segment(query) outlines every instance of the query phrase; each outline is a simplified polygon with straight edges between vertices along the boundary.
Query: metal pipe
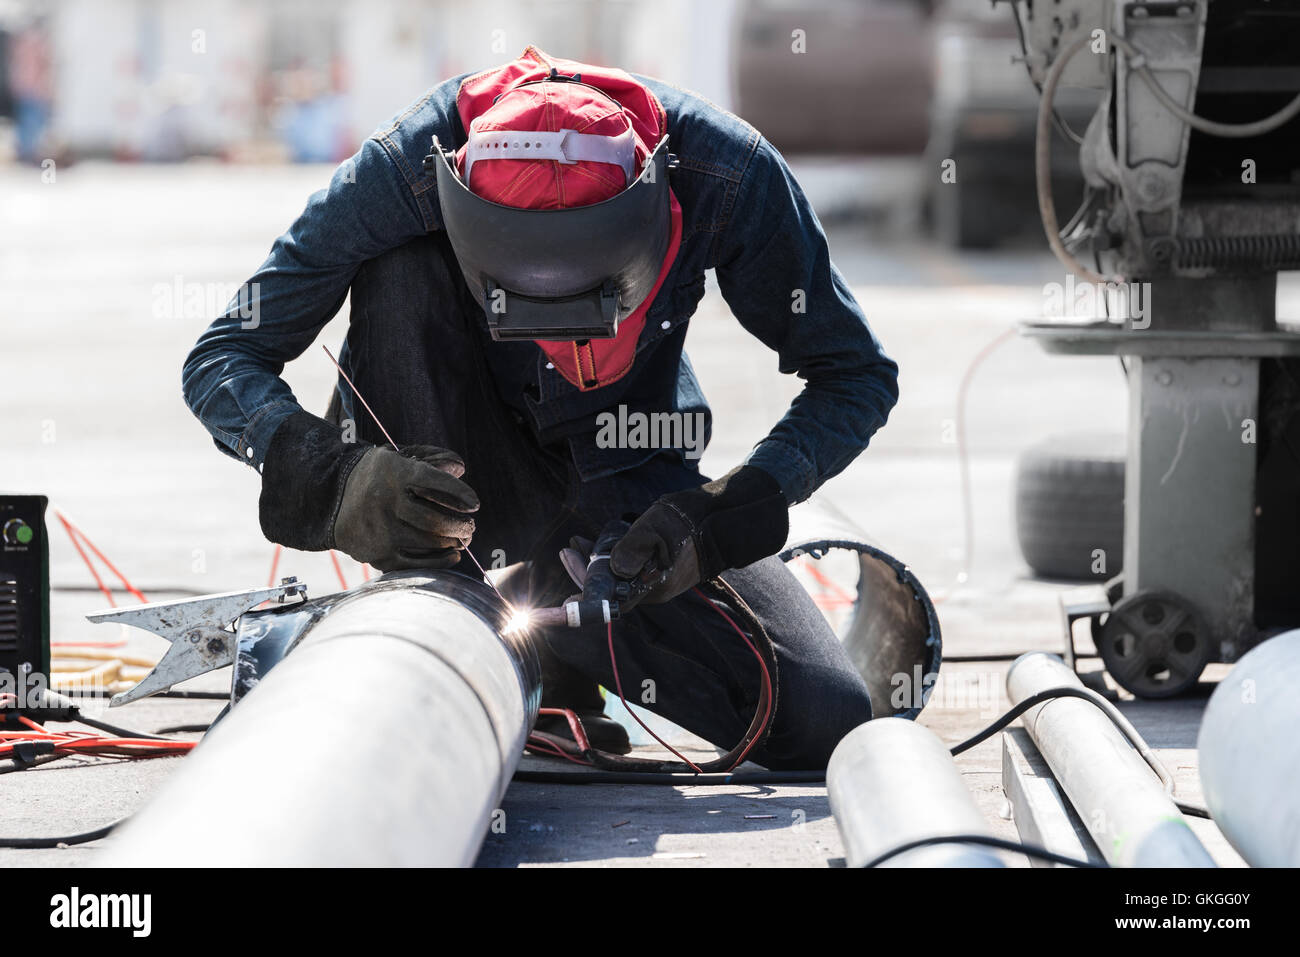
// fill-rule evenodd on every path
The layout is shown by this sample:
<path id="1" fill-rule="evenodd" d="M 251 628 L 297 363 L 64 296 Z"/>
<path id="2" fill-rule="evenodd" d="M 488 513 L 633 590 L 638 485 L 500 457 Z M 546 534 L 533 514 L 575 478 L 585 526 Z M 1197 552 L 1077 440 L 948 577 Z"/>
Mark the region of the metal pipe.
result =
<path id="1" fill-rule="evenodd" d="M 1107 716 L 1094 705 L 1077 698 L 1056 698 L 1031 708 L 1022 717 L 1023 724 L 1108 862 L 1116 867 L 1214 867 L 1213 860 L 1187 824 L 1155 773 Z M 1037 693 L 1057 687 L 1084 688 L 1076 675 L 1058 656 L 1031 652 L 1016 659 L 1007 675 L 1008 696 L 1016 704 Z"/>
<path id="2" fill-rule="evenodd" d="M 1293 796 L 1300 777 L 1300 737 L 1295 736 L 1296 690 L 1300 683 L 1300 630 L 1293 630 L 1268 639 L 1243 656 L 1215 690 L 1205 710 L 1198 739 L 1199 771 L 1206 803 L 1216 824 L 1249 865 L 1264 867 L 1300 867 L 1300 806 Z"/>
<path id="3" fill-rule="evenodd" d="M 936 610 L 922 583 L 905 563 L 876 546 L 857 525 L 832 504 L 816 496 L 790 510 L 790 534 L 780 557 L 787 562 L 801 555 L 817 560 L 838 552 L 852 552 L 855 568 L 838 584 L 856 596 L 846 614 L 828 616 L 851 661 L 868 685 L 874 717 L 915 718 L 929 698 L 938 676 L 942 657 L 941 629 Z M 825 573 L 831 573 L 830 565 L 843 569 L 838 561 L 827 561 Z"/>
<path id="4" fill-rule="evenodd" d="M 930 730 L 903 718 L 879 718 L 859 726 L 842 739 L 831 756 L 827 771 L 827 787 L 832 812 L 843 840 L 848 867 L 860 867 L 889 850 L 914 840 L 943 835 L 989 834 L 985 820 L 964 784 L 947 748 Z M 908 850 L 883 863 L 881 867 L 1003 867 L 1003 861 L 991 850 L 974 844 L 942 843 Z"/>
<path id="5" fill-rule="evenodd" d="M 295 648 L 232 709 L 151 801 L 111 842 L 104 866 L 467 866 L 473 863 L 535 719 L 540 693 L 536 654 L 526 635 L 509 629 L 506 608 L 486 586 L 453 573 L 397 573 L 355 590 L 308 627 Z"/>

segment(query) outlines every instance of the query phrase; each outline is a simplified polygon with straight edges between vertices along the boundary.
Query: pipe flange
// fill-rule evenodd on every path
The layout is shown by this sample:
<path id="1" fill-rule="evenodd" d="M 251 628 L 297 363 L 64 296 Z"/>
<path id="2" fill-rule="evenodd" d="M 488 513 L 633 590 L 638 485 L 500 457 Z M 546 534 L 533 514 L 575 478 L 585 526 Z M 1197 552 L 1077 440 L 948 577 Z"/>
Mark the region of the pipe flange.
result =
<path id="1" fill-rule="evenodd" d="M 1125 689 L 1142 698 L 1162 698 L 1177 695 L 1193 686 L 1212 657 L 1214 648 L 1206 624 L 1191 603 L 1172 593 L 1157 591 L 1139 591 L 1120 600 L 1104 618 L 1097 637 L 1098 651 L 1110 675 Z"/>

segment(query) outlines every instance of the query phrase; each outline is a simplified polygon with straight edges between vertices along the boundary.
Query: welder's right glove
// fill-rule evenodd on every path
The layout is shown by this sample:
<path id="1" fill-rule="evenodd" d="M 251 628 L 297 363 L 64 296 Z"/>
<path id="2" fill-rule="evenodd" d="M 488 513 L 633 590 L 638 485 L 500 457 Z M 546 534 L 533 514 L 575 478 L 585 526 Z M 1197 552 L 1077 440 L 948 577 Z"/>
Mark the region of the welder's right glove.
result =
<path id="1" fill-rule="evenodd" d="M 628 606 L 638 601 L 653 603 L 665 602 L 725 570 L 742 567 L 778 552 L 788 535 L 788 503 L 775 479 L 759 467 L 746 465 L 699 487 L 665 495 L 644 512 L 611 550 L 610 567 L 616 577 L 634 582 L 634 600 Z"/>
<path id="2" fill-rule="evenodd" d="M 401 452 L 364 443 L 344 442 L 341 429 L 309 413 L 296 413 L 280 425 L 274 434 L 263 463 L 260 520 L 267 539 L 304 551 L 337 548 L 384 571 L 406 568 L 448 567 L 457 563 L 475 528 L 472 514 L 480 507 L 476 493 L 461 480 L 465 465 L 455 452 L 431 446 L 408 446 Z"/>

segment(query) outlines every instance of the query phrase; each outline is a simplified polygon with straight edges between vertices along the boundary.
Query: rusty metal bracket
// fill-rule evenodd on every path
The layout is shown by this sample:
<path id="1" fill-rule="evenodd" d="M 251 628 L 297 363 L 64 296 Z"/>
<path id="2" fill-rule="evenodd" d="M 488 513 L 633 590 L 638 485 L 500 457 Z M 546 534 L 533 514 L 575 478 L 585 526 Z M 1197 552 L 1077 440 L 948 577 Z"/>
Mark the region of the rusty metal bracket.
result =
<path id="1" fill-rule="evenodd" d="M 291 577 L 274 586 L 211 595 L 171 602 L 152 603 L 90 614 L 86 618 L 93 623 L 116 622 L 149 631 L 167 640 L 171 645 L 153 670 L 135 686 L 112 697 L 109 707 L 115 707 L 168 689 L 180 682 L 234 663 L 236 654 L 237 634 L 234 626 L 241 616 L 266 601 L 282 602 L 291 597 L 306 598 L 306 585 Z"/>

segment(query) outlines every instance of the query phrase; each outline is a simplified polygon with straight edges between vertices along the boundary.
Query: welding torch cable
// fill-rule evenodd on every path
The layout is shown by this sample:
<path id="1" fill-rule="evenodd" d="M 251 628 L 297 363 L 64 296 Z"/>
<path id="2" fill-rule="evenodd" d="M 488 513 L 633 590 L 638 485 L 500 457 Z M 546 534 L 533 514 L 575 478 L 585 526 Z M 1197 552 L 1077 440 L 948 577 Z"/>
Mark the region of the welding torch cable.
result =
<path id="1" fill-rule="evenodd" d="M 616 687 L 616 691 L 625 709 L 634 719 L 654 740 L 697 773 L 701 771 L 699 767 L 662 739 L 629 707 L 622 688 L 613 639 L 613 621 L 607 621 L 607 640 L 611 666 Z"/>
<path id="2" fill-rule="evenodd" d="M 555 757 L 558 757 L 579 765 L 590 767 L 592 762 L 570 753 L 557 742 L 539 732 L 534 732 L 529 735 L 525 749 Z"/>
<path id="3" fill-rule="evenodd" d="M 760 690 L 758 707 L 744 736 L 732 750 L 714 761 L 727 762 L 726 769 L 729 773 L 740 765 L 768 730 L 774 706 L 775 690 L 771 669 L 751 639 L 722 608 L 696 587 L 694 592 L 728 623 L 755 656 L 760 670 Z M 581 725 L 581 719 L 569 709 L 542 709 L 541 713 L 565 715 L 579 747 L 577 752 L 605 769 L 631 770 L 635 773 L 655 773 L 663 770 L 663 762 L 608 755 L 589 746 Z M 622 689 L 620 672 L 613 640 L 613 619 L 607 622 L 607 641 L 616 692 L 629 715 L 657 742 L 676 757 L 696 775 L 714 773 L 688 759 L 656 734 L 629 706 Z M 761 631 L 761 626 L 736 592 L 720 578 L 713 581 L 713 586 L 732 599 L 750 618 Z"/>
<path id="4" fill-rule="evenodd" d="M 733 770 L 742 763 L 758 741 L 762 739 L 768 728 L 772 714 L 773 702 L 773 688 L 771 674 L 766 663 L 751 640 L 727 613 L 719 605 L 712 602 L 697 588 L 692 590 L 712 606 L 741 638 L 754 655 L 759 665 L 763 690 L 765 694 L 760 696 L 766 698 L 766 709 L 758 731 L 737 758 L 729 770 Z"/>

